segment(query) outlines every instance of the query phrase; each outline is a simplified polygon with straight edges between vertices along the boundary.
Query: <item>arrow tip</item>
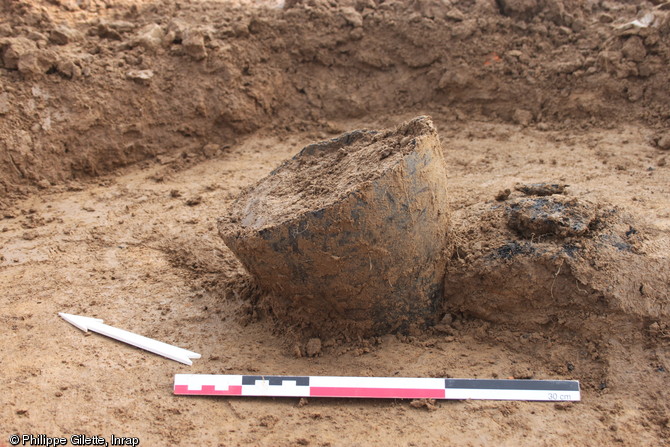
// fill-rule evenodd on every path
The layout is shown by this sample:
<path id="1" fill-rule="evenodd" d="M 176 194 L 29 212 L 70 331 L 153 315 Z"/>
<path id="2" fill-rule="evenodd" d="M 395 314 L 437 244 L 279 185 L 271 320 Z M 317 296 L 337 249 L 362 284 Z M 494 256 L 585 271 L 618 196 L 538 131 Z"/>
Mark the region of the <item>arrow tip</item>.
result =
<path id="1" fill-rule="evenodd" d="M 59 316 L 82 331 L 87 332 L 89 326 L 93 323 L 103 323 L 103 320 L 89 317 L 82 316 L 59 312 Z"/>

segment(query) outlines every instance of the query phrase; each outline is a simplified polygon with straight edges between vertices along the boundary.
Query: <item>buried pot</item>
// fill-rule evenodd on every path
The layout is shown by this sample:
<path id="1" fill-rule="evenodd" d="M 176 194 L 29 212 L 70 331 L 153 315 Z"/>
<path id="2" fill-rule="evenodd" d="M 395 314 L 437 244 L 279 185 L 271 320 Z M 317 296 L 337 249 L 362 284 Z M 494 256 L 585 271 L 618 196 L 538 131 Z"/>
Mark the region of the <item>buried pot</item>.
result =
<path id="1" fill-rule="evenodd" d="M 446 167 L 436 131 L 429 117 L 418 117 L 393 129 L 381 131 L 356 130 L 331 140 L 307 146 L 241 195 L 233 204 L 228 216 L 220 220 L 219 231 L 225 242 L 256 280 L 265 293 L 273 314 L 287 324 L 296 325 L 315 335 L 345 334 L 367 336 L 412 329 L 432 323 L 442 296 L 448 221 L 446 189 Z"/>

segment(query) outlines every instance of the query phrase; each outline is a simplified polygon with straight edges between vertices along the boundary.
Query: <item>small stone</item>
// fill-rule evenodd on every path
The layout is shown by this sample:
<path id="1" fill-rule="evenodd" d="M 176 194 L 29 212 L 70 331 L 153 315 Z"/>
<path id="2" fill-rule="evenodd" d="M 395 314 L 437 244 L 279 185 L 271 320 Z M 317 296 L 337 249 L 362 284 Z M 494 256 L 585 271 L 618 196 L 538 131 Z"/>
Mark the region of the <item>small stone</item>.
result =
<path id="1" fill-rule="evenodd" d="M 670 150 L 670 133 L 666 133 L 660 136 L 659 136 L 656 142 L 657 145 L 659 149 L 666 150 Z"/>
<path id="2" fill-rule="evenodd" d="M 185 36 L 187 27 L 183 21 L 177 19 L 173 19 L 168 24 L 166 33 L 165 38 L 165 42 L 169 44 L 178 44 L 182 43 Z"/>
<path id="3" fill-rule="evenodd" d="M 571 74 L 583 68 L 584 63 L 584 59 L 579 54 L 574 54 L 569 57 L 554 64 L 553 65 L 554 69 L 559 73 Z"/>
<path id="4" fill-rule="evenodd" d="M 433 330 L 441 334 L 449 335 L 453 335 L 454 331 L 454 330 L 451 326 L 441 323 L 439 323 L 434 326 L 433 325 Z"/>
<path id="5" fill-rule="evenodd" d="M 126 75 L 127 79 L 128 79 L 143 85 L 148 85 L 153 77 L 155 73 L 151 70 L 129 70 Z"/>
<path id="6" fill-rule="evenodd" d="M 259 421 L 259 426 L 268 428 L 272 428 L 276 425 L 279 420 L 276 416 L 270 415 L 266 415 L 262 417 L 261 417 Z"/>
<path id="7" fill-rule="evenodd" d="M 315 357 L 321 353 L 322 345 L 322 341 L 318 338 L 313 338 L 309 339 L 305 347 L 305 351 L 308 357 Z"/>
<path id="8" fill-rule="evenodd" d="M 356 28 L 363 26 L 363 16 L 352 7 L 343 7 L 340 12 L 342 16 L 348 24 Z"/>
<path id="9" fill-rule="evenodd" d="M 356 3 L 356 9 L 360 11 L 364 10 L 365 9 L 369 9 L 373 10 L 377 9 L 377 3 L 373 0 L 357 0 Z"/>
<path id="10" fill-rule="evenodd" d="M 503 189 L 505 190 L 501 190 L 496 194 L 495 199 L 497 201 L 504 201 L 508 199 L 512 191 L 509 189 Z"/>
<path id="11" fill-rule="evenodd" d="M 420 408 L 424 408 L 430 412 L 437 410 L 437 407 L 435 399 L 415 399 L 410 402 L 410 407 L 418 409 Z"/>
<path id="12" fill-rule="evenodd" d="M 107 24 L 100 24 L 97 29 L 97 33 L 100 38 L 121 41 L 122 37 L 118 31 L 113 29 Z"/>
<path id="13" fill-rule="evenodd" d="M 209 158 L 213 157 L 217 154 L 220 149 L 220 145 L 210 143 L 203 146 L 202 151 L 203 155 Z"/>
<path id="14" fill-rule="evenodd" d="M 573 32 L 573 30 L 572 29 L 565 26 L 559 26 L 558 29 L 559 33 L 563 35 L 570 36 Z"/>
<path id="15" fill-rule="evenodd" d="M 33 240 L 38 236 L 34 233 L 30 232 L 26 232 L 22 234 L 22 239 L 27 240 Z"/>
<path id="16" fill-rule="evenodd" d="M 641 38 L 637 36 L 632 36 L 627 39 L 622 48 L 622 53 L 626 58 L 635 62 L 642 62 L 645 58 L 647 54 L 646 49 L 643 42 Z"/>
<path id="17" fill-rule="evenodd" d="M 569 411 L 574 408 L 574 404 L 571 402 L 559 402 L 561 403 L 556 403 L 554 404 L 554 408 L 559 411 Z"/>
<path id="18" fill-rule="evenodd" d="M 201 32 L 197 31 L 188 31 L 182 42 L 183 48 L 185 53 L 195 60 L 201 60 L 207 57 L 207 51 L 205 45 L 204 37 Z"/>
<path id="19" fill-rule="evenodd" d="M 3 57 L 3 63 L 5 68 L 10 69 L 18 69 L 19 60 L 27 55 L 37 51 L 37 45 L 31 40 L 21 37 L 8 39 L 4 42 L 6 46 Z"/>
<path id="20" fill-rule="evenodd" d="M 516 379 L 531 379 L 534 377 L 534 373 L 530 367 L 526 366 L 514 366 L 512 372 L 512 376 Z"/>
<path id="21" fill-rule="evenodd" d="M 523 109 L 516 109 L 513 116 L 514 123 L 524 126 L 528 126 L 533 120 L 533 116 L 531 112 Z"/>
<path id="22" fill-rule="evenodd" d="M 102 38 L 113 40 L 122 40 L 122 34 L 127 33 L 133 31 L 136 27 L 134 23 L 123 21 L 116 21 L 108 22 L 104 21 L 98 25 L 97 32 L 98 36 Z"/>
<path id="23" fill-rule="evenodd" d="M 48 180 L 44 179 L 43 179 L 38 182 L 37 183 L 38 188 L 42 189 L 46 189 L 52 186 L 50 182 Z"/>
<path id="24" fill-rule="evenodd" d="M 186 205 L 191 207 L 199 205 L 201 202 L 202 204 L 202 198 L 201 196 L 197 196 L 189 199 L 185 202 Z"/>
<path id="25" fill-rule="evenodd" d="M 611 15 L 607 13 L 602 13 L 598 18 L 599 22 L 605 24 L 611 23 L 614 21 L 614 17 Z"/>
<path id="26" fill-rule="evenodd" d="M 49 41 L 57 45 L 66 45 L 70 43 L 80 39 L 81 35 L 78 31 L 63 25 L 62 25 L 51 31 L 49 37 Z"/>
<path id="27" fill-rule="evenodd" d="M 463 21 L 466 17 L 464 13 L 457 8 L 452 8 L 446 13 L 445 17 L 448 19 L 459 22 Z"/>
<path id="28" fill-rule="evenodd" d="M 75 79 L 79 78 L 82 74 L 82 69 L 73 61 L 69 59 L 63 59 L 57 62 L 56 68 L 59 73 L 66 77 L 71 79 Z"/>
<path id="29" fill-rule="evenodd" d="M 54 52 L 45 50 L 40 50 L 23 55 L 22 55 L 18 62 L 17 67 L 20 72 L 25 75 L 33 75 L 44 74 L 56 65 L 57 58 Z"/>
<path id="30" fill-rule="evenodd" d="M 124 33 L 132 31 L 136 28 L 135 24 L 127 21 L 117 20 L 118 21 L 113 21 L 106 24 L 109 28 L 121 33 Z"/>
<path id="31" fill-rule="evenodd" d="M 141 29 L 136 40 L 136 44 L 141 46 L 148 50 L 154 50 L 162 45 L 165 34 L 161 26 L 157 24 L 149 24 Z"/>

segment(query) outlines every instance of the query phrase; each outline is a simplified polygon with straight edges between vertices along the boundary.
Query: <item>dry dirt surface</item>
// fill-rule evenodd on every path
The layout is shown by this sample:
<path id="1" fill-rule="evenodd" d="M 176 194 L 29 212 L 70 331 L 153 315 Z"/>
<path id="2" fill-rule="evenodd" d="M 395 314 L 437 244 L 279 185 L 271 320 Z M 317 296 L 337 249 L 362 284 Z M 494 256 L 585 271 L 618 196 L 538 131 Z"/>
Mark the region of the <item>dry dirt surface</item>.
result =
<path id="1" fill-rule="evenodd" d="M 670 4 L 665 2 L 548 0 L 266 1 L 0 0 L 0 317 L 0 376 L 3 386 L 0 410 L 0 446 L 9 445 L 9 434 L 134 436 L 144 445 L 222 446 L 245 445 L 661 446 L 670 444 L 670 151 Z M 319 338 L 276 316 L 271 303 L 220 238 L 216 226 L 239 195 L 305 146 L 354 129 L 386 129 L 419 115 L 432 115 L 446 161 L 449 217 L 444 294 L 432 326 L 414 326 L 392 334 L 363 338 L 343 332 Z M 574 403 L 185 397 L 171 394 L 174 373 L 579 379 L 583 401 Z M 101 318 L 110 324 L 204 354 L 189 367 L 96 335 L 87 336 L 58 317 L 58 311 Z"/>

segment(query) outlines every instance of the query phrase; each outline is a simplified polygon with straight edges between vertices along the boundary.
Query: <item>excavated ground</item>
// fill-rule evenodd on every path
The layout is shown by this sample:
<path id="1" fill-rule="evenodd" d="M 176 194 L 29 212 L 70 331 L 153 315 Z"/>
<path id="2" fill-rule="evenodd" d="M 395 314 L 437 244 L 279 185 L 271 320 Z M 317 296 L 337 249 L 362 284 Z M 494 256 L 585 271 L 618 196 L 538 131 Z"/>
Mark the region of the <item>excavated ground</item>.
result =
<path id="1" fill-rule="evenodd" d="M 265 1 L 1 0 L 0 5 L 0 255 L 0 369 L 5 389 L 0 415 L 0 447 L 12 433 L 138 436 L 144 445 L 626 445 L 660 446 L 670 442 L 670 323 L 670 178 L 669 155 L 670 7 L 662 2 L 540 0 L 386 1 Z M 235 197 L 303 147 L 353 129 L 390 127 L 420 114 L 433 116 L 447 162 L 451 223 L 442 321 L 430 329 L 356 340 L 345 333 L 317 341 L 278 320 L 250 278 L 217 234 L 217 218 L 227 213 Z M 175 397 L 170 393 L 174 373 L 201 373 L 579 379 L 583 386 L 582 403 L 374 401 Z M 110 324 L 200 352 L 204 357 L 187 367 L 95 335 L 87 337 L 56 316 L 61 311 L 103 318 Z"/>

